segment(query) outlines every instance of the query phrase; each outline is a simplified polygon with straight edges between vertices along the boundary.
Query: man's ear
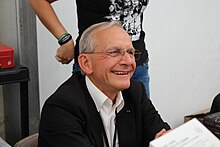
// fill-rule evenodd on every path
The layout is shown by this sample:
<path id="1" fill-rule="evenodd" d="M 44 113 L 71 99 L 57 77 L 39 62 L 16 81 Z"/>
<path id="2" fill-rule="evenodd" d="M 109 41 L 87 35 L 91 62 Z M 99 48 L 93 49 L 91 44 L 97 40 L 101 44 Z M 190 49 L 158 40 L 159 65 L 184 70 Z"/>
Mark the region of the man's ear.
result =
<path id="1" fill-rule="evenodd" d="M 90 56 L 87 54 L 80 54 L 78 57 L 78 62 L 82 71 L 87 75 L 92 74 L 92 66 L 91 61 L 92 61 Z"/>

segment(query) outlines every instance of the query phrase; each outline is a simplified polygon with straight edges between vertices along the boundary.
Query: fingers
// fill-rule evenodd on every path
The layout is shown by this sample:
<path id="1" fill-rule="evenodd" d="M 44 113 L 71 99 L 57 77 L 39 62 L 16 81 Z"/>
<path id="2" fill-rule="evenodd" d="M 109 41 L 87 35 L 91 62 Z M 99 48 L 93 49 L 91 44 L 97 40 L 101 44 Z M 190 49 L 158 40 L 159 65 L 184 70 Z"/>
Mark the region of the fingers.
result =
<path id="1" fill-rule="evenodd" d="M 155 139 L 160 137 L 168 133 L 174 129 L 166 130 L 167 129 L 163 129 L 155 135 Z"/>
<path id="2" fill-rule="evenodd" d="M 155 135 L 155 139 L 160 137 L 165 134 L 166 134 L 167 131 L 164 129 L 163 129 Z"/>
<path id="3" fill-rule="evenodd" d="M 72 40 L 67 43 L 61 46 L 57 49 L 56 55 L 55 57 L 57 61 L 62 63 L 63 64 L 67 64 L 71 62 L 74 57 L 74 44 Z"/>
<path id="4" fill-rule="evenodd" d="M 57 61 L 63 64 L 68 64 L 73 60 L 70 58 L 65 58 L 59 57 L 57 54 L 55 57 Z"/>

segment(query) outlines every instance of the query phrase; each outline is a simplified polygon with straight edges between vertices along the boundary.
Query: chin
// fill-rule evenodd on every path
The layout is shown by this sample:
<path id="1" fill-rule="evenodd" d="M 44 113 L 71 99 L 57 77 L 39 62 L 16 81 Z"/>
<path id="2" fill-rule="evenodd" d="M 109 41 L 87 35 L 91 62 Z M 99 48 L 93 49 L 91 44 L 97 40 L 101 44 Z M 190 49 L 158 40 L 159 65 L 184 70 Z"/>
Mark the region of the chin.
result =
<path id="1" fill-rule="evenodd" d="M 120 87 L 121 91 L 125 89 L 128 89 L 130 86 L 130 81 L 129 83 L 121 85 Z"/>

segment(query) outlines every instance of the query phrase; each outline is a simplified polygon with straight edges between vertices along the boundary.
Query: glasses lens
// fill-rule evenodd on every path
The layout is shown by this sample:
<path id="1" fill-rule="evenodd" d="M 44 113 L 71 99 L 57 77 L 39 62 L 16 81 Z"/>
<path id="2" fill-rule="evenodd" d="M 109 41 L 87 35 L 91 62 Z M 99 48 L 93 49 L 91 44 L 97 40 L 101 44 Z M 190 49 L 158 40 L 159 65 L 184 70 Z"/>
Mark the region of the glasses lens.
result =
<path id="1" fill-rule="evenodd" d="M 134 50 L 127 50 L 127 53 L 132 56 L 134 56 L 135 52 Z"/>
<path id="2" fill-rule="evenodd" d="M 106 54 L 112 57 L 116 57 L 121 55 L 121 50 L 119 49 L 112 49 L 114 50 L 107 51 Z"/>

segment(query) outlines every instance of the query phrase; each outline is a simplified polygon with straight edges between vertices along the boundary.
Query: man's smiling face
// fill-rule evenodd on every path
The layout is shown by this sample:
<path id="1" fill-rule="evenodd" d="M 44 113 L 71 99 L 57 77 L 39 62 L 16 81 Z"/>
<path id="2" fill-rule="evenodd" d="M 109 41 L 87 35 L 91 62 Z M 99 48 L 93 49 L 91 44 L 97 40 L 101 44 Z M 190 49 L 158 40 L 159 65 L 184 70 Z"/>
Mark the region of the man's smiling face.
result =
<path id="1" fill-rule="evenodd" d="M 105 52 L 114 50 L 117 49 L 125 51 L 134 50 L 132 44 L 132 42 L 127 32 L 118 26 L 112 26 L 112 27 L 95 31 L 92 36 L 96 39 L 95 40 L 96 47 L 94 52 L 104 52 L 103 54 L 89 54 L 89 59 L 91 66 L 91 71 L 92 72 L 87 75 L 90 79 L 101 91 L 107 95 L 113 93 L 117 93 L 122 90 L 129 88 L 130 84 L 130 79 L 133 74 L 136 67 L 135 58 L 130 54 L 126 52 L 123 52 L 125 53 L 115 57 L 113 57 L 105 53 Z"/>

